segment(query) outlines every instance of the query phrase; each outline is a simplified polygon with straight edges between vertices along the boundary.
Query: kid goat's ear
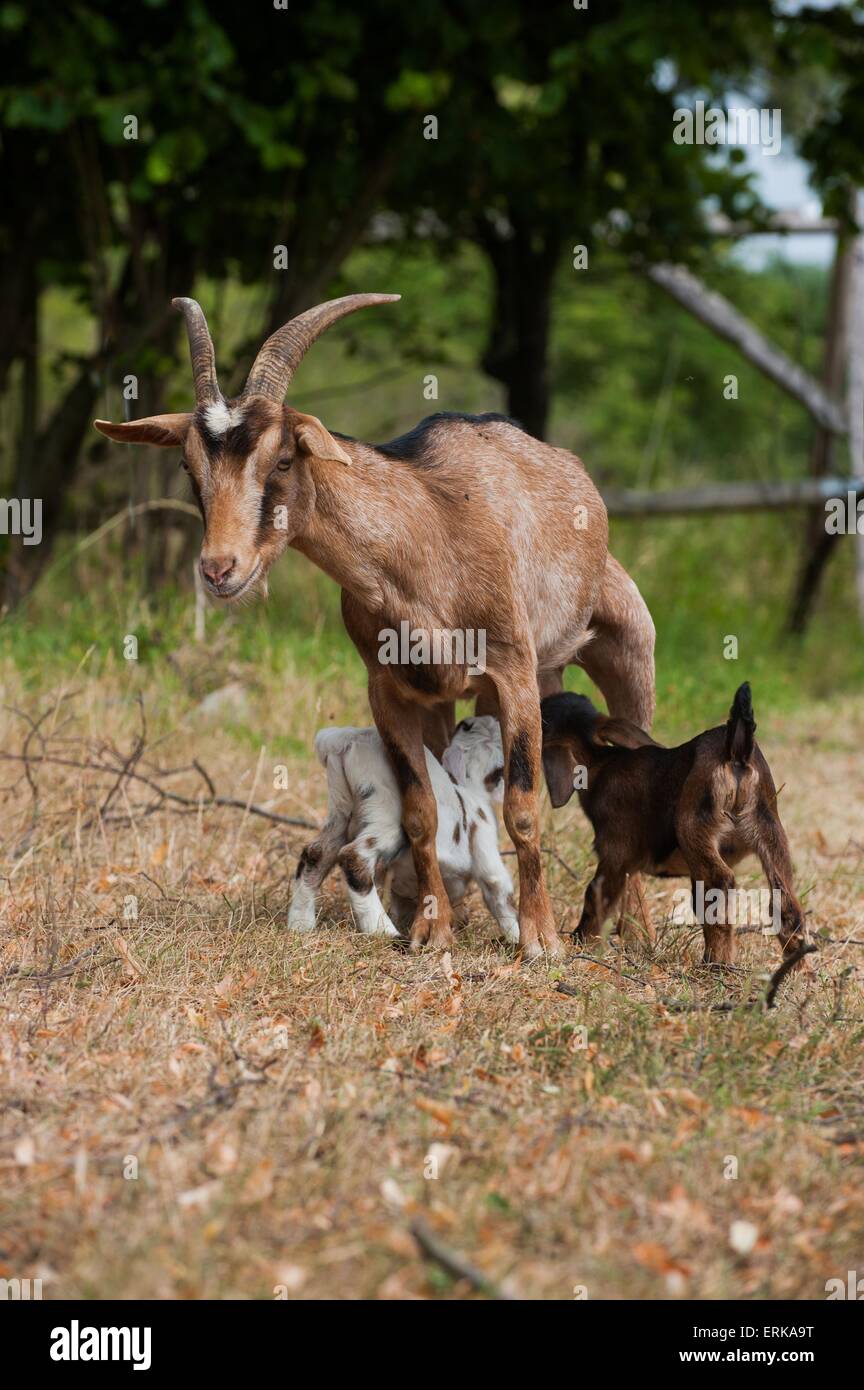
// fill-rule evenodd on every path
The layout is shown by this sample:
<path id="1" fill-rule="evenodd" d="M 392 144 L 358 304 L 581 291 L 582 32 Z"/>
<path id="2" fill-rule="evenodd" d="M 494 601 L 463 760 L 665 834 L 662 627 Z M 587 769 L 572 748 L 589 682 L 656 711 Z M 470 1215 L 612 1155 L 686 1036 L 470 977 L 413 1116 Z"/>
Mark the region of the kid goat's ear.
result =
<path id="1" fill-rule="evenodd" d="M 125 423 L 114 423 L 97 419 L 93 422 L 96 429 L 108 437 L 118 442 L 137 444 L 145 444 L 163 447 L 176 447 L 184 444 L 192 418 L 191 412 L 159 415 Z"/>
<path id="2" fill-rule="evenodd" d="M 595 740 L 615 746 L 633 749 L 648 746 L 661 747 L 649 734 L 634 723 L 626 719 L 600 715 L 597 719 L 594 731 Z"/>
<path id="3" fill-rule="evenodd" d="M 297 414 L 295 425 L 295 437 L 298 447 L 305 452 L 315 457 L 332 460 L 350 466 L 351 458 L 338 442 L 326 429 L 318 418 L 311 415 Z"/>
<path id="4" fill-rule="evenodd" d="M 542 761 L 545 778 L 552 806 L 556 808 L 564 806 L 571 798 L 575 789 L 575 761 L 569 749 L 562 745 L 547 745 L 542 752 Z"/>

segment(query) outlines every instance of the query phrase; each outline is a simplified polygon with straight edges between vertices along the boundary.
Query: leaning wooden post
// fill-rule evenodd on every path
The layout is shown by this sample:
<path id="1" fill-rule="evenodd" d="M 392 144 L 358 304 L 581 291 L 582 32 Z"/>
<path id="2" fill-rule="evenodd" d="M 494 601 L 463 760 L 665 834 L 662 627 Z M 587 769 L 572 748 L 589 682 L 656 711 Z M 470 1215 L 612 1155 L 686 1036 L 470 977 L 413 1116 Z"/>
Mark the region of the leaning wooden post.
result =
<path id="1" fill-rule="evenodd" d="M 861 477 L 864 473 L 864 232 L 858 231 L 851 249 L 851 267 L 847 321 L 847 403 L 849 419 L 849 439 L 850 473 L 852 477 Z M 864 534 L 857 528 L 854 536 L 856 587 L 860 622 L 864 625 Z M 859 194 L 856 200 L 857 222 L 860 230 L 864 225 L 864 198 Z"/>

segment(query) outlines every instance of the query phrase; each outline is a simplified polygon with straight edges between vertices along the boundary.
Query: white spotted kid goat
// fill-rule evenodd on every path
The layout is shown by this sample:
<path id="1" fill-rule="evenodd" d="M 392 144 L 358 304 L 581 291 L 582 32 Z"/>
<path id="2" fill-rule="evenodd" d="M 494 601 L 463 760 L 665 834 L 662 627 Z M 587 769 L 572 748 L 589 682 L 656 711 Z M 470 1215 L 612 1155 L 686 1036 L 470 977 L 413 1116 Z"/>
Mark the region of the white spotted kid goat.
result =
<path id="1" fill-rule="evenodd" d="M 319 836 L 303 850 L 298 865 L 288 921 L 290 928 L 310 932 L 316 925 L 316 894 L 336 861 L 340 865 L 357 925 L 364 933 L 396 937 L 409 928 L 417 910 L 435 913 L 437 903 L 418 903 L 418 888 L 409 841 L 402 828 L 402 806 L 398 785 L 379 734 L 372 728 L 331 728 L 318 731 L 314 749 L 328 776 L 328 817 Z M 498 721 L 489 715 L 462 720 L 440 763 L 427 748 L 424 756 L 437 807 L 436 850 L 446 891 L 452 905 L 462 900 L 472 880 L 478 883 L 487 907 L 508 941 L 518 942 L 519 932 L 512 881 L 500 855 L 495 804 L 503 801 L 504 773 L 502 742 Z M 395 923 L 385 910 L 376 886 L 376 869 L 391 868 L 391 910 Z"/>

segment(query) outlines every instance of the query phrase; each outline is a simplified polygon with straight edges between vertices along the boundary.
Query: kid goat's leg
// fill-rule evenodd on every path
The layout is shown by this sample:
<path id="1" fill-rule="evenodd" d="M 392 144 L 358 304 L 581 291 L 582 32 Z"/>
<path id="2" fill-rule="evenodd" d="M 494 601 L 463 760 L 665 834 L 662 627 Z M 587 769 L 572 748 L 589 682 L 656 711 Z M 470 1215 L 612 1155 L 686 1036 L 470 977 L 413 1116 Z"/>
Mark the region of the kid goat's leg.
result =
<path id="1" fill-rule="evenodd" d="M 411 932 L 411 943 L 413 950 L 428 945 L 440 949 L 452 947 L 453 941 L 450 905 L 439 868 L 436 851 L 437 807 L 428 774 L 424 752 L 422 707 L 401 701 L 383 680 L 372 677 L 369 683 L 369 699 L 375 723 L 383 742 L 402 797 L 402 826 L 410 842 L 417 883 L 418 901 Z"/>
<path id="2" fill-rule="evenodd" d="M 721 855 L 719 845 L 726 823 L 722 808 L 724 788 L 716 789 L 712 778 L 697 768 L 686 779 L 678 801 L 675 826 L 679 847 L 690 871 L 694 914 L 702 927 L 705 945 L 703 964 L 728 965 L 734 963 L 736 947 L 735 926 L 735 876 Z"/>
<path id="3" fill-rule="evenodd" d="M 725 965 L 734 963 L 736 949 L 735 925 L 728 921 L 729 907 L 733 903 L 736 884 L 734 874 L 713 846 L 686 847 L 682 842 L 681 847 L 690 868 L 694 914 L 700 919 L 698 885 L 702 886 L 701 921 L 705 945 L 703 964 Z"/>
<path id="4" fill-rule="evenodd" d="M 380 899 L 375 882 L 375 871 L 378 855 L 376 846 L 369 843 L 370 836 L 364 834 L 342 848 L 338 856 L 339 864 L 345 879 L 348 893 L 355 919 L 360 930 L 366 934 L 395 937 L 400 934 L 388 916 Z"/>
<path id="5" fill-rule="evenodd" d="M 575 935 L 581 940 L 599 936 L 605 921 L 613 914 L 627 884 L 627 875 L 623 861 L 617 854 L 601 851 L 595 875 L 587 888 L 583 909 Z"/>
<path id="6" fill-rule="evenodd" d="M 755 846 L 772 892 L 779 897 L 780 915 L 778 938 L 783 956 L 792 954 L 809 940 L 803 910 L 793 890 L 793 871 L 788 841 L 782 824 L 776 816 L 769 814 L 760 815 L 758 825 L 758 837 Z M 772 919 L 776 922 L 776 912 L 772 911 Z"/>
<path id="7" fill-rule="evenodd" d="M 477 822 L 472 851 L 472 869 L 487 908 L 498 924 L 506 940 L 514 943 L 519 941 L 519 927 L 512 880 L 502 859 L 498 845 L 497 823 Z"/>
<path id="8" fill-rule="evenodd" d="M 534 663 L 518 672 L 511 667 L 506 673 L 495 677 L 499 697 L 505 774 L 504 822 L 516 849 L 520 880 L 519 907 L 520 944 L 527 959 L 534 958 L 546 951 L 553 956 L 563 955 L 564 947 L 557 933 L 545 884 L 540 845 L 539 798 L 542 741 L 539 698 Z"/>
<path id="9" fill-rule="evenodd" d="M 335 863 L 339 853 L 346 841 L 348 822 L 348 815 L 338 811 L 329 816 L 322 829 L 320 835 L 303 849 L 297 867 L 288 918 L 288 928 L 304 932 L 313 930 L 316 924 L 316 895 Z"/>

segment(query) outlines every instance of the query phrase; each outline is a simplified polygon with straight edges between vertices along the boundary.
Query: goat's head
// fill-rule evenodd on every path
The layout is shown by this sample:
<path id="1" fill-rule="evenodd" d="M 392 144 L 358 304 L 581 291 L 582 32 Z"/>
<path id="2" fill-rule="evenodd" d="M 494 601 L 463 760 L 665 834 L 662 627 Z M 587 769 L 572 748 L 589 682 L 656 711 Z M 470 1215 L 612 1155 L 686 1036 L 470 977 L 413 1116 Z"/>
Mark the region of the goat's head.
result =
<path id="1" fill-rule="evenodd" d="M 493 802 L 502 802 L 504 793 L 504 765 L 502 741 L 499 723 L 494 717 L 486 715 L 467 718 L 460 722 L 442 759 L 443 766 L 457 784 L 470 787 L 474 791 L 488 795 Z"/>
<path id="2" fill-rule="evenodd" d="M 190 344 L 196 403 L 193 411 L 155 416 L 122 424 L 97 420 L 94 427 L 119 442 L 183 448 L 183 461 L 206 528 L 199 563 L 207 590 L 219 599 L 231 600 L 264 585 L 270 565 L 306 527 L 315 503 L 315 486 L 309 460 L 318 459 L 349 466 L 350 455 L 316 417 L 301 413 L 283 404 L 285 393 L 307 349 L 333 322 L 360 308 L 398 300 L 399 295 L 357 294 L 330 301 L 304 312 L 273 334 L 260 349 L 240 397 L 226 401 L 218 387 L 213 344 L 202 308 L 190 297 L 172 301 L 184 316 Z"/>
<path id="3" fill-rule="evenodd" d="M 631 750 L 648 746 L 661 747 L 650 735 L 629 720 L 601 714 L 586 696 L 569 692 L 559 692 L 546 697 L 541 701 L 542 753 L 544 772 L 552 805 L 557 808 L 568 802 L 576 787 L 575 774 L 578 765 L 590 769 L 596 760 L 598 752 L 608 747 Z"/>

